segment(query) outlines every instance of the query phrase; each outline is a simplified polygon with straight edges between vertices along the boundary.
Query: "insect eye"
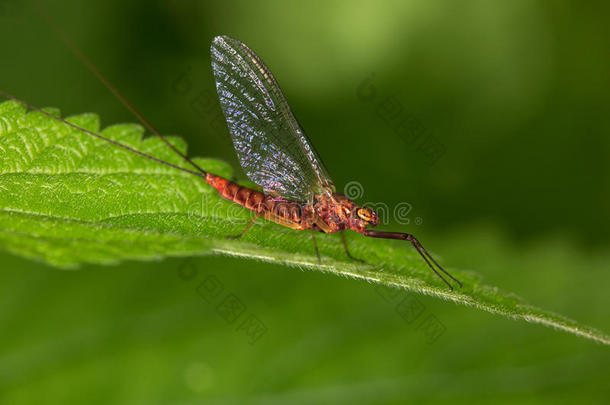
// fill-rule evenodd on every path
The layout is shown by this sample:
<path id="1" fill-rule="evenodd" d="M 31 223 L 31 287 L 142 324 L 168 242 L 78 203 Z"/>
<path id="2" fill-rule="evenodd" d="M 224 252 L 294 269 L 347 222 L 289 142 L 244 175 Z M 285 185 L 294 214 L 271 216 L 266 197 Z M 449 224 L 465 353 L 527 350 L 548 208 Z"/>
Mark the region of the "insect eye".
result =
<path id="1" fill-rule="evenodd" d="M 371 220 L 371 216 L 369 211 L 368 210 L 363 208 L 364 209 L 359 209 L 357 213 L 360 218 L 366 221 L 370 221 Z"/>

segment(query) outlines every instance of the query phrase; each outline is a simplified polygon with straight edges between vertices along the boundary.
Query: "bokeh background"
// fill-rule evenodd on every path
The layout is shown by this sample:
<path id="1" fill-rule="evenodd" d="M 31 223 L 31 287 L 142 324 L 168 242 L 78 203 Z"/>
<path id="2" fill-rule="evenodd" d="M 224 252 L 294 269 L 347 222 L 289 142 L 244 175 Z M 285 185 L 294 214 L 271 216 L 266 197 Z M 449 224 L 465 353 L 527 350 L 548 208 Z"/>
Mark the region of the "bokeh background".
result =
<path id="1" fill-rule="evenodd" d="M 411 203 L 412 222 L 392 228 L 418 234 L 450 267 L 477 270 L 488 283 L 519 294 L 530 302 L 609 332 L 610 285 L 610 3 L 558 1 L 314 1 L 299 3 L 276 1 L 174 1 L 65 0 L 41 3 L 46 12 L 145 116 L 162 132 L 187 138 L 192 156 L 218 157 L 238 166 L 226 128 L 216 120 L 219 113 L 209 62 L 209 44 L 215 35 L 228 34 L 244 41 L 262 57 L 276 75 L 292 107 L 340 187 L 356 180 L 365 188 L 360 202 Z M 402 316 L 394 301 L 367 283 L 267 264 L 217 257 L 87 267 L 66 272 L 1 253 L 0 290 L 0 402 L 8 404 L 46 403 L 185 404 L 395 404 L 407 402 L 496 403 L 605 403 L 610 395 L 610 349 L 577 337 L 425 297 L 401 294 L 424 311 L 418 320 Z M 61 107 L 63 114 L 99 112 L 105 125 L 136 121 L 75 57 L 28 2 L 0 0 L 0 88 L 36 105 Z M 268 329 L 256 342 L 217 311 L 218 302 L 207 302 L 198 292 L 198 285 L 212 275 Z M 443 325 L 443 333 L 431 342 L 419 321 L 431 315 Z M 194 277 L 184 279 L 185 265 Z"/>

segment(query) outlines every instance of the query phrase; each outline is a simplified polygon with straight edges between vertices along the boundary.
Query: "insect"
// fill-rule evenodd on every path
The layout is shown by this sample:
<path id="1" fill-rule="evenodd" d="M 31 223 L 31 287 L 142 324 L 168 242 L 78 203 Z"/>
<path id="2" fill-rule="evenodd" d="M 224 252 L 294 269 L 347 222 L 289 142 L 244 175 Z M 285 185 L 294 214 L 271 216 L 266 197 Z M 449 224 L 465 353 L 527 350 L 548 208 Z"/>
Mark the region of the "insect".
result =
<path id="1" fill-rule="evenodd" d="M 60 118 L 53 117 L 79 130 L 150 159 L 203 178 L 222 197 L 254 212 L 254 216 L 240 234 L 228 237 L 238 238 L 244 235 L 260 217 L 295 230 L 310 230 L 316 255 L 321 261 L 315 237 L 315 232 L 340 233 L 346 254 L 351 259 L 361 261 L 350 254 L 344 232 L 350 230 L 369 237 L 409 241 L 432 271 L 453 291 L 452 286 L 443 275 L 448 276 L 461 287 L 462 283 L 441 267 L 414 236 L 407 233 L 370 230 L 380 223 L 376 212 L 370 208 L 356 204 L 344 195 L 338 193 L 322 161 L 292 112 L 275 78 L 260 58 L 242 42 L 227 36 L 217 36 L 212 40 L 211 51 L 212 69 L 221 106 L 240 163 L 249 179 L 260 186 L 261 190 L 246 187 L 204 170 L 172 145 L 142 117 L 102 75 L 72 42 L 66 42 L 85 64 L 143 124 L 192 166 L 192 170 L 166 162 L 98 134 L 79 127 Z M 5 96 L 43 113 L 49 114 L 1 91 Z"/>

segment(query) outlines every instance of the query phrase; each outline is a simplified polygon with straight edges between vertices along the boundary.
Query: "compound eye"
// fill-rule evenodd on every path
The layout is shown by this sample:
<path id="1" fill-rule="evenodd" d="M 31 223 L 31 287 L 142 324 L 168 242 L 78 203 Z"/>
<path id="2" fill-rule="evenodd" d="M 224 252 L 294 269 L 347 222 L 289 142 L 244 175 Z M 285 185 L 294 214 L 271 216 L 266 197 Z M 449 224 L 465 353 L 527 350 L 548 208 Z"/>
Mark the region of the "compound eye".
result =
<path id="1" fill-rule="evenodd" d="M 369 210 L 364 208 L 360 208 L 357 213 L 360 218 L 365 221 L 369 221 L 373 218 L 372 217 Z"/>

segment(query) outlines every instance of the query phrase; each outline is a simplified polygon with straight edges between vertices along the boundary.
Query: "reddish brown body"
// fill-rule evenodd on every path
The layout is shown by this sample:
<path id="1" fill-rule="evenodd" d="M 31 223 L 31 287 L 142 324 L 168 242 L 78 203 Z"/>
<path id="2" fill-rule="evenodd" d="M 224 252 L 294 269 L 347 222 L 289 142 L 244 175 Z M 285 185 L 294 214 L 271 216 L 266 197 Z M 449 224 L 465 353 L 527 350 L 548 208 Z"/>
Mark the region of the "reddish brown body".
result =
<path id="1" fill-rule="evenodd" d="M 343 195 L 330 192 L 325 194 L 315 195 L 313 203 L 300 203 L 265 194 L 259 191 L 237 184 L 222 177 L 208 173 L 206 177 L 206 182 L 218 191 L 221 197 L 238 204 L 273 222 L 298 230 L 312 229 L 327 233 L 332 233 L 350 229 L 363 234 L 368 224 L 374 226 L 378 224 L 378 218 L 373 211 L 365 207 L 359 207 Z"/>
<path id="2" fill-rule="evenodd" d="M 156 130 L 101 74 L 72 42 L 64 38 L 74 52 L 103 83 L 144 125 L 196 171 L 168 162 L 65 120 L 16 98 L 0 89 L 0 94 L 80 131 L 153 161 L 205 179 L 224 198 L 257 213 L 253 220 L 238 237 L 242 236 L 259 216 L 296 230 L 310 229 L 330 233 L 352 230 L 369 237 L 409 241 L 428 265 L 449 287 L 453 288 L 431 263 L 461 286 L 461 283 L 440 266 L 413 235 L 399 232 L 385 232 L 365 229 L 379 224 L 379 218 L 371 208 L 358 206 L 344 195 L 334 193 L 333 183 L 314 150 L 292 113 L 273 75 L 260 59 L 244 44 L 230 37 L 220 36 L 214 39 L 212 47 L 213 67 L 218 92 L 223 110 L 234 142 L 249 145 L 248 150 L 254 150 L 265 167 L 265 172 L 249 166 L 248 176 L 258 184 L 267 185 L 267 189 L 276 190 L 267 177 L 270 167 L 282 174 L 290 167 L 292 176 L 281 178 L 283 186 L 293 188 L 301 193 L 290 195 L 309 196 L 310 190 L 318 190 L 308 202 L 292 201 L 242 186 L 204 170 Z M 310 163 L 308 173 L 301 173 L 304 168 L 298 165 L 284 166 L 279 156 L 286 156 L 290 159 Z M 277 118 L 277 131 L 268 131 L 268 116 Z M 259 146 L 270 144 L 277 153 L 271 154 Z M 243 94 L 236 94 L 235 82 L 239 82 Z M 361 261 L 351 256 L 343 236 L 345 251 L 350 258 Z M 233 106 L 235 98 L 240 98 L 240 109 Z M 256 130 L 244 136 L 244 128 Z M 320 257 L 314 237 L 314 244 L 319 262 Z M 259 114 L 261 108 L 268 109 L 267 114 Z M 263 104 L 258 103 L 259 97 L 267 101 Z M 253 139 L 258 139 L 256 145 L 251 143 Z M 244 98 L 245 93 L 252 94 Z"/>

